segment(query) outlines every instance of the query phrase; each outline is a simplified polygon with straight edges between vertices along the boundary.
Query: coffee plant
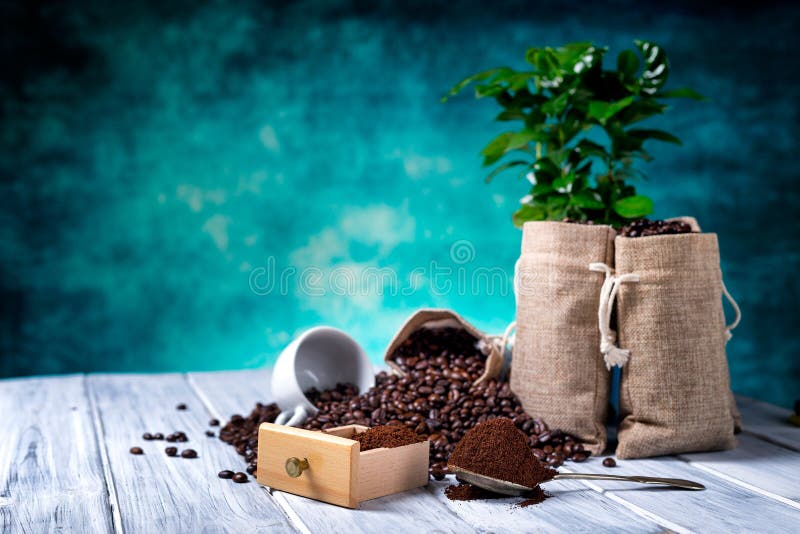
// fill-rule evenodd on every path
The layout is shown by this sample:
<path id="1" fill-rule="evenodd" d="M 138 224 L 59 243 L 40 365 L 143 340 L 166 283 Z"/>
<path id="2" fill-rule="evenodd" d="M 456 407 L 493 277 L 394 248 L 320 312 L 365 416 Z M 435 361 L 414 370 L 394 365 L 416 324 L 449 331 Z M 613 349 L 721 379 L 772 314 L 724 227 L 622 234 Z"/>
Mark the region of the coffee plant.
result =
<path id="1" fill-rule="evenodd" d="M 483 167 L 492 168 L 486 179 L 487 183 L 504 171 L 516 170 L 529 179 L 531 188 L 512 218 L 517 227 L 530 220 L 559 220 L 592 221 L 619 227 L 633 219 L 644 217 L 653 211 L 652 199 L 637 193 L 631 182 L 646 177 L 634 162 L 653 159 L 643 146 L 651 140 L 681 144 L 679 139 L 666 131 L 637 127 L 641 121 L 663 113 L 668 107 L 663 100 L 673 98 L 704 99 L 701 95 L 688 88 L 664 90 L 670 66 L 665 51 L 655 43 L 637 40 L 635 50 L 623 50 L 617 57 L 616 70 L 604 69 L 603 60 L 608 49 L 588 42 L 573 43 L 558 47 L 530 48 L 524 57 L 530 67 L 522 71 L 500 66 L 471 76 L 455 85 L 442 102 L 473 84 L 476 98 L 494 98 L 503 110 L 494 119 L 515 126 L 497 136 L 482 149 Z"/>

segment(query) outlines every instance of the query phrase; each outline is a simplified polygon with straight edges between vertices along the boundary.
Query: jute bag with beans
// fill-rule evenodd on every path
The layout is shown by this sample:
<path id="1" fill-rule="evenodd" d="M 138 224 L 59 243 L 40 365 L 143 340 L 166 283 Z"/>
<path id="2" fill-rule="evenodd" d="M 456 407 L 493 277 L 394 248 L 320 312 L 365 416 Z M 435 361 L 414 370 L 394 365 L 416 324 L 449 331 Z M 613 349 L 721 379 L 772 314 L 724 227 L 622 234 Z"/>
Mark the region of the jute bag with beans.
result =
<path id="1" fill-rule="evenodd" d="M 589 263 L 613 264 L 615 230 L 608 226 L 544 221 L 524 223 L 522 248 L 516 271 L 517 314 L 516 333 L 512 356 L 510 385 L 529 415 L 542 418 L 553 426 L 562 429 L 580 439 L 593 454 L 600 454 L 606 446 L 605 418 L 608 404 L 610 374 L 598 349 L 600 338 L 597 326 L 597 305 L 604 280 L 603 274 L 588 270 Z"/>
<path id="2" fill-rule="evenodd" d="M 611 275 L 609 310 L 616 295 L 619 350 L 609 363 L 622 366 L 620 393 L 620 414 L 622 418 L 618 433 L 617 457 L 635 458 L 694 451 L 729 449 L 735 447 L 734 428 L 738 414 L 733 403 L 725 351 L 725 345 L 739 318 L 738 309 L 724 287 L 721 275 L 717 236 L 707 232 L 630 238 L 619 236 L 615 242 L 615 275 Z M 722 302 L 723 293 L 731 301 L 737 313 L 735 323 L 726 328 Z"/>
<path id="3" fill-rule="evenodd" d="M 444 309 L 420 309 L 410 316 L 395 335 L 386 350 L 384 360 L 394 373 L 401 375 L 405 374 L 391 357 L 399 347 L 416 331 L 423 328 L 436 328 L 451 327 L 465 330 L 475 339 L 476 345 L 486 357 L 484 371 L 474 384 L 478 384 L 488 379 L 498 377 L 503 370 L 504 362 L 504 350 L 500 347 L 499 336 L 490 336 L 477 329 L 455 312 Z"/>

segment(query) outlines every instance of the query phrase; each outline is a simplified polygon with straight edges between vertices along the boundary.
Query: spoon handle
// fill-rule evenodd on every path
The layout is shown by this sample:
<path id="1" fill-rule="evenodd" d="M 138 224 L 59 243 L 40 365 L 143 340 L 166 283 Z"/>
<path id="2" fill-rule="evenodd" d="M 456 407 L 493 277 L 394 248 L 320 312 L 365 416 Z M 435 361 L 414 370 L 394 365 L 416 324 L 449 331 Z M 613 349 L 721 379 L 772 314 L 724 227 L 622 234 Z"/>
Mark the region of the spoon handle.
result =
<path id="1" fill-rule="evenodd" d="M 552 480 L 580 479 L 589 480 L 606 480 L 625 481 L 646 484 L 652 484 L 673 486 L 685 489 L 696 490 L 702 490 L 706 489 L 704 485 L 691 481 L 682 479 L 638 476 L 628 476 L 608 474 L 567 473 L 558 473 Z"/>

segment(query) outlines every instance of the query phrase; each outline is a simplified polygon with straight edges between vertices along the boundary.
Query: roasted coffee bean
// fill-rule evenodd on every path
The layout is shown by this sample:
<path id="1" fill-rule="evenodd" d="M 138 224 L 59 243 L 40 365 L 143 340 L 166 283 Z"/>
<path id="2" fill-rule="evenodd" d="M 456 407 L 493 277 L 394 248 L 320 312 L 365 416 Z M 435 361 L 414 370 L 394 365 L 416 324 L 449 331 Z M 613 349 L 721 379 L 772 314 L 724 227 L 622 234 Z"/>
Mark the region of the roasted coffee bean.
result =
<path id="1" fill-rule="evenodd" d="M 209 426 L 218 426 L 220 425 L 220 421 L 218 419 L 214 418 L 215 419 L 211 419 L 208 423 Z"/>
<path id="2" fill-rule="evenodd" d="M 307 390 L 306 396 L 320 411 L 304 423 L 303 428 L 317 430 L 352 424 L 368 426 L 389 425 L 404 425 L 423 436 L 429 434 L 431 464 L 444 463 L 465 432 L 479 423 L 498 417 L 509 417 L 526 436 L 538 459 L 560 465 L 566 459 L 584 460 L 590 456 L 574 438 L 548 426 L 543 420 L 527 416 L 507 381 L 490 379 L 476 386 L 475 381 L 482 375 L 486 356 L 476 347 L 476 339 L 464 330 L 447 327 L 415 331 L 397 349 L 391 357 L 405 376 L 383 372 L 377 374 L 374 388 L 360 394 L 354 385 L 340 384 L 328 391 Z M 259 403 L 247 418 L 235 413 L 219 433 L 220 439 L 234 446 L 239 455 L 256 461 L 258 426 L 263 422 L 273 422 L 280 412 L 276 405 L 264 405 Z"/>
<path id="3" fill-rule="evenodd" d="M 571 459 L 575 462 L 583 462 L 587 460 L 590 455 L 587 451 L 579 451 L 581 452 L 574 453 Z"/>
<path id="4" fill-rule="evenodd" d="M 167 456 L 173 457 L 177 456 L 178 450 L 176 447 L 170 446 L 165 448 L 165 452 Z"/>
<path id="5" fill-rule="evenodd" d="M 181 457 L 189 459 L 197 458 L 198 454 L 197 453 L 194 449 L 186 449 L 181 452 Z"/>
<path id="6" fill-rule="evenodd" d="M 164 440 L 164 434 L 159 432 L 160 433 L 155 433 L 152 435 L 152 439 L 155 440 Z"/>
<path id="7" fill-rule="evenodd" d="M 602 465 L 606 467 L 614 467 L 617 465 L 615 459 L 610 457 L 608 457 L 603 460 Z"/>
<path id="8" fill-rule="evenodd" d="M 640 219 L 632 222 L 620 230 L 620 235 L 624 237 L 639 237 L 656 235 L 675 234 L 689 233 L 694 232 L 688 223 L 681 221 L 672 221 Z"/>
<path id="9" fill-rule="evenodd" d="M 215 433 L 213 431 L 207 430 L 205 433 L 206 436 L 209 437 L 215 437 Z"/>
<path id="10" fill-rule="evenodd" d="M 177 410 L 182 411 L 187 410 L 187 406 L 185 403 L 181 403 L 176 406 L 176 408 Z"/>
<path id="11" fill-rule="evenodd" d="M 149 441 L 154 439 L 152 435 L 148 432 L 146 432 L 142 435 L 142 439 Z"/>
<path id="12" fill-rule="evenodd" d="M 234 476 L 234 472 L 230 470 L 223 470 L 218 473 L 218 477 L 222 479 L 232 479 Z"/>
<path id="13" fill-rule="evenodd" d="M 251 475 L 255 474 L 257 470 L 257 465 L 253 464 L 251 464 L 246 468 L 246 472 Z"/>
<path id="14" fill-rule="evenodd" d="M 233 475 L 232 480 L 237 483 L 244 483 L 248 482 L 248 478 L 246 474 L 242 472 L 238 472 Z"/>
<path id="15" fill-rule="evenodd" d="M 144 454 L 144 452 L 142 448 L 137 446 L 130 448 L 130 453 L 136 455 L 140 455 Z"/>

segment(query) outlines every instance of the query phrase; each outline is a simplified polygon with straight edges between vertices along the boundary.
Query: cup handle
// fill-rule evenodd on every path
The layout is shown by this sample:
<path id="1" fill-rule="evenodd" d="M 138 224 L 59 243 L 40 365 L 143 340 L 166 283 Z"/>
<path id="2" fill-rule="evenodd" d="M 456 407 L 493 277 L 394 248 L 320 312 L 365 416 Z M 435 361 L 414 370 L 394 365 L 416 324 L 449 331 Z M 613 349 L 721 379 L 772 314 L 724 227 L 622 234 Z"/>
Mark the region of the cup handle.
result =
<path id="1" fill-rule="evenodd" d="M 307 412 L 305 407 L 298 405 L 295 409 L 291 418 L 285 424 L 288 426 L 297 426 L 303 423 L 307 417 Z"/>
<path id="2" fill-rule="evenodd" d="M 294 409 L 281 412 L 275 420 L 275 424 L 290 426 L 298 426 L 304 422 L 308 415 L 306 409 L 301 405 L 297 405 Z"/>
<path id="3" fill-rule="evenodd" d="M 285 425 L 290 416 L 294 414 L 294 411 L 282 411 L 277 417 L 275 421 L 275 424 L 280 425 Z"/>

